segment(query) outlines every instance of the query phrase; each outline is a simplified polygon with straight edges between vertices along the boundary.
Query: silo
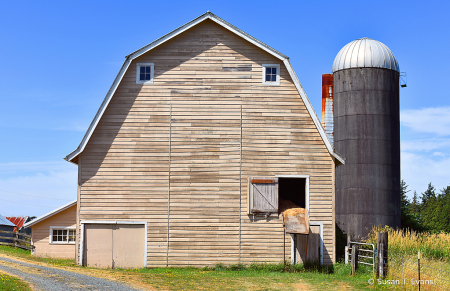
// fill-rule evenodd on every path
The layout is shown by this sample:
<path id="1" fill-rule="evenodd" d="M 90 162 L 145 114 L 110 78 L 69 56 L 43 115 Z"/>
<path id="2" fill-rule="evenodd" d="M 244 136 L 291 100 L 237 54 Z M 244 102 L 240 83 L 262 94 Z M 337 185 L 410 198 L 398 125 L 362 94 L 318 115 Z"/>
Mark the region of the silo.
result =
<path id="1" fill-rule="evenodd" d="M 366 235 L 373 226 L 388 225 L 395 228 L 400 226 L 400 131 L 399 108 L 399 65 L 394 55 L 389 48 L 379 41 L 367 38 L 362 38 L 349 43 L 340 50 L 335 59 L 332 67 L 334 83 L 334 143 L 336 151 L 346 157 L 346 164 L 336 168 L 336 220 L 343 231 L 349 234 L 362 237 Z"/>

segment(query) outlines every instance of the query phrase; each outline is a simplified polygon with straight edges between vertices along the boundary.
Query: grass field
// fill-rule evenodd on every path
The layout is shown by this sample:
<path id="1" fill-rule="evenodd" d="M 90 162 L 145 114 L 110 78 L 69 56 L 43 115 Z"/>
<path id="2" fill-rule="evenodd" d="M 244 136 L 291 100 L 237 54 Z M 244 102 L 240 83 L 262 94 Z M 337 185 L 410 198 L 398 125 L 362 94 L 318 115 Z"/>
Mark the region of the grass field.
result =
<path id="1" fill-rule="evenodd" d="M 0 246 L 0 254 L 37 262 L 82 273 L 124 282 L 146 288 L 160 290 L 331 290 L 390 290 L 396 288 L 410 290 L 417 290 L 418 286 L 411 283 L 411 280 L 418 280 L 417 252 L 421 251 L 421 280 L 428 280 L 427 284 L 422 284 L 421 290 L 434 290 L 441 287 L 450 291 L 450 234 L 434 234 L 392 230 L 384 228 L 389 232 L 389 268 L 388 277 L 384 280 L 379 281 L 372 275 L 372 267 L 361 265 L 355 276 L 350 276 L 350 266 L 339 263 L 329 267 L 322 267 L 311 265 L 306 266 L 285 264 L 253 264 L 248 266 L 238 265 L 227 266 L 219 265 L 207 268 L 155 268 L 131 270 L 114 269 L 104 270 L 78 266 L 71 260 L 33 257 L 28 251 L 7 246 Z M 368 238 L 368 242 L 376 242 L 376 230 Z M 8 282 L 15 282 L 19 285 L 20 281 L 14 278 L 8 278 Z M 0 284 L 0 290 L 23 290 L 21 289 L 8 289 Z M 374 282 L 373 286 L 368 282 Z"/>
<path id="2" fill-rule="evenodd" d="M 32 290 L 27 283 L 22 281 L 18 278 L 2 272 L 0 270 L 0 290 L 5 291 L 16 291 L 20 290 L 21 291 L 25 291 Z"/>
<path id="3" fill-rule="evenodd" d="M 413 290 L 418 290 L 418 271 L 419 267 L 418 260 L 418 252 L 421 252 L 420 268 L 422 284 L 421 285 L 421 290 L 436 290 L 442 287 L 442 290 L 450 290 L 450 234 L 442 233 L 438 234 L 426 233 L 418 233 L 413 231 L 399 230 L 394 230 L 386 228 L 381 230 L 388 231 L 389 259 L 389 270 L 387 280 L 388 285 L 392 282 L 391 287 L 396 287 L 400 289 Z M 379 229 L 373 229 L 366 242 L 376 243 L 376 233 Z"/>
<path id="4" fill-rule="evenodd" d="M 130 270 L 116 269 L 103 270 L 76 266 L 72 260 L 64 260 L 34 257 L 27 251 L 4 246 L 0 246 L 0 254 L 37 262 L 82 273 L 124 282 L 146 288 L 153 288 L 157 290 L 288 290 L 365 290 L 369 287 L 368 280 L 373 279 L 371 267 L 362 266 L 355 276 L 350 276 L 349 266 L 339 263 L 329 267 L 322 267 L 311 265 L 303 266 L 299 265 L 269 264 L 253 264 L 249 266 L 236 265 L 228 266 L 217 265 L 209 268 L 159 268 Z M 371 290 L 382 290 L 385 286 L 374 286 Z"/>

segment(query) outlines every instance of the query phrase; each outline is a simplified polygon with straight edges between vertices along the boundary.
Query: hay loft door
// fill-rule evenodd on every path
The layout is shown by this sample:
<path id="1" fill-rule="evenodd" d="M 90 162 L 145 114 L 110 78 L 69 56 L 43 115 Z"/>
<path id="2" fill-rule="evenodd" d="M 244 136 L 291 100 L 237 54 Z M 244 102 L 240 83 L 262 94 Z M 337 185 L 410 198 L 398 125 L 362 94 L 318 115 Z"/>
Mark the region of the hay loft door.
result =
<path id="1" fill-rule="evenodd" d="M 248 214 L 269 213 L 278 213 L 278 179 L 274 177 L 270 177 L 256 178 L 249 178 L 248 204 Z"/>

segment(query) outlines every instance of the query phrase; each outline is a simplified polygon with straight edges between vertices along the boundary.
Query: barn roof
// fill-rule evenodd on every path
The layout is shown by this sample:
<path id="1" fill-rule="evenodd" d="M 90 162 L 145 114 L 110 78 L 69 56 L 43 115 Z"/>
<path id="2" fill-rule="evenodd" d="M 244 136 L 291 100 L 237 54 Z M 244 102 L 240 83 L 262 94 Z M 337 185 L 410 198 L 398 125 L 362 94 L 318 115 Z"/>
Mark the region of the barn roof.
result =
<path id="1" fill-rule="evenodd" d="M 15 227 L 16 225 L 14 224 L 6 218 L 0 214 L 0 225 L 11 226 Z"/>
<path id="2" fill-rule="evenodd" d="M 35 219 L 25 224 L 24 227 L 29 227 L 46 219 L 50 217 L 75 205 L 76 205 L 77 201 L 78 200 L 75 200 L 62 206 L 54 210 Z"/>
<path id="3" fill-rule="evenodd" d="M 27 221 L 29 218 L 29 216 L 18 216 L 16 217 L 6 217 L 6 219 L 7 219 L 15 225 L 16 227 L 15 231 L 19 231 Z"/>
<path id="4" fill-rule="evenodd" d="M 77 149 L 67 155 L 64 159 L 73 163 L 77 163 L 76 157 L 83 151 L 87 144 L 95 129 L 128 68 L 133 60 L 180 34 L 192 27 L 204 21 L 209 19 L 241 37 L 272 55 L 279 59 L 284 63 L 311 117 L 330 154 L 343 164 L 345 163 L 345 159 L 334 151 L 334 147 L 328 138 L 309 100 L 290 63 L 288 57 L 262 42 L 229 23 L 209 11 L 204 14 L 172 31 L 149 44 L 126 56 L 126 59 L 114 81 L 88 129 Z"/>

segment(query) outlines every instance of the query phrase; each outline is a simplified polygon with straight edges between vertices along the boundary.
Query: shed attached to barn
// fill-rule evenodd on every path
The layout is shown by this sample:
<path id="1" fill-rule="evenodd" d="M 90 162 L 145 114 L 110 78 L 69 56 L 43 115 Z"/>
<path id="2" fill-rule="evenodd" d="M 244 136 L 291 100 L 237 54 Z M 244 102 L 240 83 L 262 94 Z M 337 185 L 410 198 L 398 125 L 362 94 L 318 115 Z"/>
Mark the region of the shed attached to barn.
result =
<path id="1" fill-rule="evenodd" d="M 24 227 L 31 227 L 31 243 L 35 248 L 33 252 L 35 256 L 59 258 L 75 259 L 76 222 L 76 217 L 77 201 L 75 200 L 25 224 Z"/>
<path id="2" fill-rule="evenodd" d="M 102 267 L 127 267 L 198 266 L 241 263 L 316 260 L 328 265 L 335 261 L 334 171 L 337 165 L 344 162 L 331 145 L 287 57 L 215 15 L 208 12 L 127 56 L 125 61 L 79 146 L 65 158 L 79 167 L 77 225 L 77 261 L 81 264 Z M 294 205 L 308 214 L 309 240 L 302 234 L 285 233 L 283 223 L 283 205 Z"/>

